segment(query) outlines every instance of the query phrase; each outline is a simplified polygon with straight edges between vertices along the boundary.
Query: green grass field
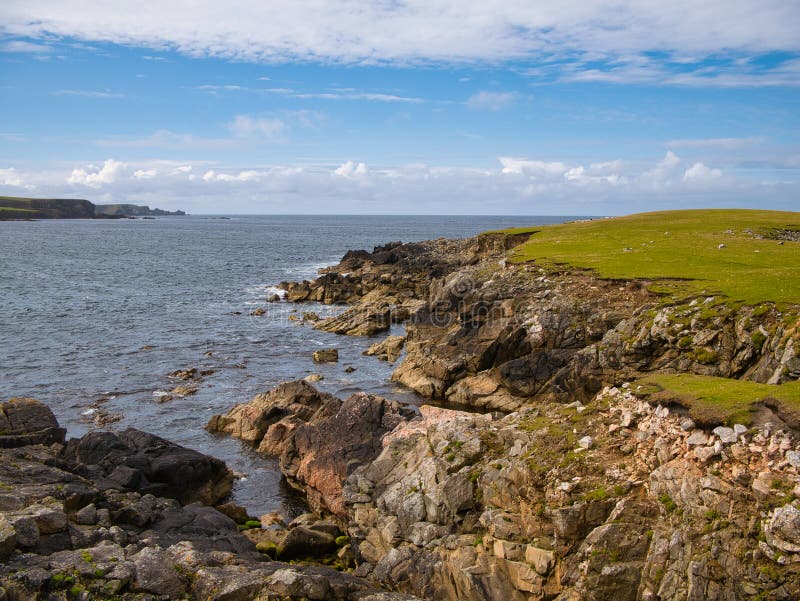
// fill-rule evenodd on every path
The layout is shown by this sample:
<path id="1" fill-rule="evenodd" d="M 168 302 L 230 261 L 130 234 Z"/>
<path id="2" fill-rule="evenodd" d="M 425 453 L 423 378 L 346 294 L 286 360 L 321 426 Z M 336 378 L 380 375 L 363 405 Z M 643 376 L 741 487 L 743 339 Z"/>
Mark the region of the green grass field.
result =
<path id="1" fill-rule="evenodd" d="M 766 403 L 779 408 L 781 413 L 787 421 L 800 422 L 800 381 L 787 382 L 780 385 L 759 384 L 751 381 L 687 374 L 655 374 L 638 380 L 633 387 L 643 386 L 636 392 L 650 398 L 650 402 L 673 403 L 687 408 L 690 417 L 700 425 L 710 425 L 740 423 L 746 425 L 751 425 L 754 411 L 761 403 Z"/>
<path id="2" fill-rule="evenodd" d="M 671 211 L 636 214 L 628 216 L 547 226 L 502 230 L 506 234 L 531 233 L 530 240 L 512 250 L 510 260 L 514 262 L 534 261 L 547 267 L 565 266 L 592 269 L 602 278 L 651 280 L 651 290 L 680 298 L 696 295 L 723 295 L 732 300 L 754 305 L 765 301 L 793 304 L 800 303 L 800 242 L 774 239 L 775 234 L 787 231 L 800 232 L 800 213 L 736 209 Z"/>

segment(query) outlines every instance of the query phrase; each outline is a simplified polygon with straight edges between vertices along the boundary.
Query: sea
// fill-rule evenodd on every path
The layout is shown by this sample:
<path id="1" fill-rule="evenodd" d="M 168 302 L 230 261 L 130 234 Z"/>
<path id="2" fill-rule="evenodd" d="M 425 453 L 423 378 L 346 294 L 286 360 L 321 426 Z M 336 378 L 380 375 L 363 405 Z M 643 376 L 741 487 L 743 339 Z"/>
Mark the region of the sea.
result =
<path id="1" fill-rule="evenodd" d="M 265 302 L 280 281 L 313 279 L 320 268 L 336 263 L 348 249 L 368 249 L 392 241 L 410 242 L 443 237 L 467 237 L 489 229 L 563 222 L 577 217 L 439 216 L 191 216 L 127 220 L 52 220 L 0 223 L 0 400 L 31 396 L 49 405 L 71 438 L 95 429 L 98 412 L 120 418 L 102 427 L 113 430 L 136 427 L 221 459 L 239 474 L 231 498 L 256 516 L 275 511 L 291 517 L 305 510 L 302 499 L 283 481 L 275 459 L 261 456 L 238 440 L 208 433 L 204 428 L 210 417 L 286 381 L 320 373 L 325 378 L 314 385 L 342 397 L 364 390 L 415 405 L 422 401 L 412 392 L 388 381 L 395 366 L 361 354 L 376 338 L 346 337 L 319 331 L 288 318 L 293 311 L 315 311 L 324 317 L 342 311 L 343 307 Z M 207 371 L 196 394 L 161 403 L 165 394 L 182 382 L 168 376 L 172 371 L 188 368 Z M 318 365 L 311 360 L 314 349 L 338 347 L 340 362 Z M 263 316 L 250 315 L 258 306 L 267 310 Z"/>

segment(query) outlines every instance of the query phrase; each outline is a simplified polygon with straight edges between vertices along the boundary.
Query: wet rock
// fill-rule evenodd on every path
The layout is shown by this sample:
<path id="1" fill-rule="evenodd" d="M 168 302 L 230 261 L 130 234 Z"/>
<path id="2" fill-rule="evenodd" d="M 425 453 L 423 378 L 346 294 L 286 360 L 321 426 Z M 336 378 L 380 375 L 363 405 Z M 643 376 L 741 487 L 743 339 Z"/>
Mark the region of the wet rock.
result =
<path id="1" fill-rule="evenodd" d="M 336 549 L 335 537 L 331 534 L 317 530 L 302 526 L 298 526 L 289 530 L 284 540 L 278 545 L 277 552 L 278 558 L 285 560 L 301 558 L 320 557 L 327 555 Z"/>
<path id="2" fill-rule="evenodd" d="M 339 357 L 337 348 L 332 348 L 330 349 L 325 349 L 314 351 L 313 356 L 313 360 L 318 363 L 337 362 Z"/>
<path id="3" fill-rule="evenodd" d="M 364 353 L 365 355 L 376 356 L 381 360 L 387 361 L 393 363 L 400 357 L 405 343 L 405 336 L 390 336 L 382 341 L 371 345 Z"/>

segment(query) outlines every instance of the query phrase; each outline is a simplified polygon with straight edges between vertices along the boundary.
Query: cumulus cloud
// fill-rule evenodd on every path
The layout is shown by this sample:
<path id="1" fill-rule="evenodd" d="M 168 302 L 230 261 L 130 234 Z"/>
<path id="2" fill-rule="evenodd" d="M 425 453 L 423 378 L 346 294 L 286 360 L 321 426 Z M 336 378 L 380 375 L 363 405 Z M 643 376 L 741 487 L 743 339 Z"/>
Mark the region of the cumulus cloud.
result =
<path id="1" fill-rule="evenodd" d="M 187 55 L 267 62 L 312 61 L 351 64 L 400 64 L 440 62 L 484 62 L 543 59 L 577 79 L 660 81 L 660 63 L 656 56 L 667 56 L 678 68 L 669 73 L 675 85 L 692 85 L 697 82 L 715 85 L 740 85 L 741 73 L 751 67 L 731 63 L 704 73 L 690 66 L 708 56 L 720 60 L 761 53 L 800 51 L 796 25 L 800 20 L 800 4 L 783 0 L 708 0 L 699 5 L 692 0 L 677 0 L 668 3 L 621 0 L 611 8 L 605 0 L 566 0 L 557 3 L 525 0 L 406 2 L 359 1 L 317 2 L 310 11 L 307 3 L 283 3 L 279 9 L 260 0 L 238 0 L 233 5 L 205 0 L 194 2 L 190 12 L 182 4 L 142 0 L 134 12 L 124 0 L 108 0 L 86 9 L 82 0 L 45 0 L 0 3 L 0 23 L 5 34 L 33 39 L 71 38 L 89 42 L 106 42 L 177 51 Z M 799 81 L 795 67 L 790 63 L 769 70 L 760 81 Z"/>
<path id="2" fill-rule="evenodd" d="M 107 159 L 101 168 L 91 165 L 87 169 L 79 168 L 73 170 L 67 181 L 71 184 L 78 184 L 94 188 L 99 188 L 106 184 L 113 184 L 122 173 L 125 167 L 124 163 L 111 159 Z"/>
<path id="3" fill-rule="evenodd" d="M 504 157 L 498 159 L 502 166 L 502 173 L 507 174 L 527 174 L 535 176 L 538 174 L 561 175 L 570 168 L 562 162 L 552 162 L 537 160 L 530 160 L 522 158 Z"/>
<path id="4" fill-rule="evenodd" d="M 707 181 L 716 179 L 722 176 L 721 169 L 711 168 L 700 162 L 696 162 L 684 172 L 683 181 Z"/>
<path id="5" fill-rule="evenodd" d="M 500 92 L 480 91 L 471 96 L 466 102 L 467 107 L 474 109 L 496 111 L 508 107 L 514 101 L 516 94 L 512 92 Z"/>
<path id="6" fill-rule="evenodd" d="M 0 171 L 0 193 L 15 195 L 22 185 L 35 188 L 36 195 L 58 197 L 83 197 L 95 201 L 126 202 L 199 212 L 272 213 L 405 213 L 522 214 L 598 215 L 695 206 L 699 189 L 705 206 L 748 206 L 792 210 L 800 191 L 800 179 L 784 174 L 760 178 L 723 171 L 708 161 L 686 163 L 672 152 L 659 159 L 648 161 L 599 160 L 582 162 L 502 157 L 495 163 L 479 167 L 436 166 L 419 163 L 395 165 L 374 165 L 350 160 L 340 163 L 273 165 L 250 168 L 190 161 L 147 161 L 122 163 L 111 158 L 100 164 L 26 172 L 10 164 Z"/>
<path id="7" fill-rule="evenodd" d="M 356 163 L 352 161 L 348 161 L 333 171 L 334 174 L 343 177 L 350 178 L 367 175 L 367 168 L 364 162 Z"/>

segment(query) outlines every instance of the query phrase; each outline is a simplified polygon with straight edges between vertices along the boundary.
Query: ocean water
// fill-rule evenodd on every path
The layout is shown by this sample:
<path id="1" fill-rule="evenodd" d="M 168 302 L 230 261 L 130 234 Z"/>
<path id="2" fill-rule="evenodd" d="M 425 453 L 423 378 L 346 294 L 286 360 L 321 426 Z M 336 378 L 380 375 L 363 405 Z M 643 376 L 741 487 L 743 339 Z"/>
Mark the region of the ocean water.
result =
<path id="1" fill-rule="evenodd" d="M 419 402 L 414 394 L 388 381 L 394 366 L 360 354 L 376 339 L 336 336 L 288 320 L 291 310 L 312 310 L 324 315 L 342 311 L 342 307 L 265 303 L 266 296 L 280 280 L 312 279 L 320 267 L 335 263 L 349 249 L 369 249 L 392 240 L 414 241 L 443 237 L 464 237 L 494 228 L 561 222 L 569 218 L 533 217 L 238 216 L 225 219 L 196 216 L 139 220 L 46 220 L 34 222 L 0 222 L 0 400 L 25 396 L 48 403 L 70 436 L 79 436 L 93 428 L 93 414 L 98 408 L 121 417 L 110 429 L 139 428 L 225 460 L 231 468 L 245 475 L 235 483 L 233 498 L 255 515 L 278 510 L 290 515 L 302 510 L 302 503 L 282 480 L 275 460 L 260 456 L 235 439 L 211 435 L 203 428 L 212 414 L 221 413 L 284 381 L 322 372 L 321 389 L 344 397 L 361 389 L 409 403 Z M 211 371 L 196 394 L 159 404 L 158 396 L 182 383 L 168 377 L 169 372 L 190 367 Z M 320 347 L 338 347 L 340 362 L 315 366 L 310 354 Z M 252 317 L 249 312 L 260 306 L 268 310 L 264 316 Z"/>

